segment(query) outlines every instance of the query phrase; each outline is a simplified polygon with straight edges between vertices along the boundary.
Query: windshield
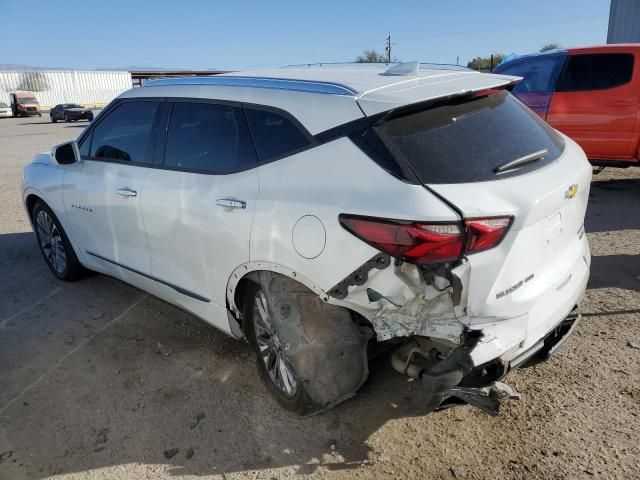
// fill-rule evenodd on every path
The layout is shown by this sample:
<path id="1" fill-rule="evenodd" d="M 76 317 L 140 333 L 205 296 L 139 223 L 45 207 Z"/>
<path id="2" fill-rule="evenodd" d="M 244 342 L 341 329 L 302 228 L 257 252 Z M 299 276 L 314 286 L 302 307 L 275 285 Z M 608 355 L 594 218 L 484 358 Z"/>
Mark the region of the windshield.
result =
<path id="1" fill-rule="evenodd" d="M 558 134 L 518 100 L 505 91 L 485 96 L 408 113 L 388 120 L 375 129 L 394 156 L 409 165 L 423 184 L 461 183 L 494 180 L 530 171 L 555 160 L 562 152 L 564 142 Z M 504 165 L 545 150 L 544 155 L 515 169 L 500 170 Z"/>
<path id="2" fill-rule="evenodd" d="M 17 103 L 22 105 L 27 104 L 33 104 L 37 103 L 37 100 L 33 97 L 18 97 L 17 99 Z"/>
<path id="3" fill-rule="evenodd" d="M 0 108 L 6 108 L 9 106 L 6 103 L 0 102 Z"/>
<path id="4" fill-rule="evenodd" d="M 63 107 L 66 108 L 84 108 L 81 105 L 77 104 L 67 104 Z"/>

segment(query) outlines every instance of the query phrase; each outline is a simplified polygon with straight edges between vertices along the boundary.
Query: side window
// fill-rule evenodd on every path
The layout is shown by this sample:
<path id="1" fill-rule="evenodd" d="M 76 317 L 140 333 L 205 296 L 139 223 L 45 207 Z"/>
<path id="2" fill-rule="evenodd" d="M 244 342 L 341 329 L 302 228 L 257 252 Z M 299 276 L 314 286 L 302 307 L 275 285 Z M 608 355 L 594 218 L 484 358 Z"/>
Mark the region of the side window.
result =
<path id="1" fill-rule="evenodd" d="M 228 174 L 255 167 L 257 163 L 249 132 L 241 110 L 233 106 L 208 103 L 175 102 L 173 106 L 167 135 L 164 166 L 198 172 L 214 174 Z"/>
<path id="2" fill-rule="evenodd" d="M 570 56 L 559 83 L 557 90 L 567 92 L 609 89 L 630 82 L 633 73 L 634 59 L 633 54 L 617 53 L 609 54 L 587 54 Z"/>
<path id="3" fill-rule="evenodd" d="M 155 117 L 159 110 L 160 102 L 150 101 L 133 101 L 123 103 L 105 117 L 93 130 L 91 144 L 90 157 L 94 159 L 125 161 L 137 163 L 152 163 L 152 153 L 150 148 Z M 86 139 L 81 148 L 83 150 Z"/>
<path id="4" fill-rule="evenodd" d="M 308 146 L 311 142 L 309 138 L 301 131 L 299 127 L 286 117 L 278 113 L 268 110 L 260 110 L 252 108 L 246 108 L 245 110 L 251 129 L 257 152 L 259 157 L 262 162 L 267 162 L 274 159 L 290 155 Z"/>
<path id="5" fill-rule="evenodd" d="M 515 62 L 512 66 L 507 64 L 504 68 L 495 71 L 498 73 L 508 75 L 520 76 L 524 79 L 516 85 L 513 90 L 514 93 L 553 93 L 558 75 L 561 69 L 566 56 L 562 55 L 555 55 L 553 56 L 543 56 L 527 60 Z"/>
<path id="6" fill-rule="evenodd" d="M 91 140 L 94 132 L 90 132 L 89 134 L 85 136 L 79 144 L 79 149 L 81 158 L 85 159 L 89 158 L 90 154 Z"/>

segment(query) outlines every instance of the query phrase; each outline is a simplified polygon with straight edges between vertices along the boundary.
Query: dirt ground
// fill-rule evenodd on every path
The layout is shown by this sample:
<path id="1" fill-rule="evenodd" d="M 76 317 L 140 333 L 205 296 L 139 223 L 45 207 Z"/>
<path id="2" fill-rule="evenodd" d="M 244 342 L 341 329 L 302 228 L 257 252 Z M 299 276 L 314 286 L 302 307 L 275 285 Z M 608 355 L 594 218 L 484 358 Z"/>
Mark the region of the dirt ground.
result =
<path id="1" fill-rule="evenodd" d="M 279 408 L 259 382 L 250 349 L 186 313 L 114 279 L 99 274 L 76 283 L 61 283 L 51 275 L 42 259 L 19 199 L 20 170 L 36 153 L 78 135 L 81 124 L 49 124 L 45 118 L 0 120 L 0 479 L 226 478 L 277 479 L 304 474 L 316 478 L 487 478 L 640 478 L 640 169 L 607 170 L 594 178 L 586 226 L 593 255 L 592 276 L 582 310 L 585 317 L 570 340 L 549 363 L 511 373 L 505 381 L 522 393 L 522 400 L 506 403 L 500 416 L 493 418 L 468 405 L 416 418 L 402 414 L 415 385 L 393 372 L 385 356 L 373 362 L 371 377 L 357 397 L 322 415 L 298 419 Z"/>

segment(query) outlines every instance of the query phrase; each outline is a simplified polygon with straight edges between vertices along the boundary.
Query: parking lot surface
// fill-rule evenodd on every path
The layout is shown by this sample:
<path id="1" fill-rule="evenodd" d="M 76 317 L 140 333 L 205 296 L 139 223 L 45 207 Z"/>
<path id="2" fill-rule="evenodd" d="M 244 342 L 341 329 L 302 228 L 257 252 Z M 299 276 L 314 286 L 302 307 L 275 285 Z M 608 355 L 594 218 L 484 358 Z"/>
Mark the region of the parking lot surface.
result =
<path id="1" fill-rule="evenodd" d="M 640 478 L 640 178 L 640 169 L 607 170 L 594 178 L 586 224 L 593 257 L 591 280 L 581 311 L 585 317 L 573 336 L 548 363 L 511 373 L 505 381 L 523 394 L 521 400 L 505 403 L 499 417 L 491 417 L 467 405 L 415 418 L 405 413 L 416 386 L 391 370 L 386 356 L 372 362 L 370 377 L 358 396 L 321 415 L 301 419 L 286 413 L 272 400 L 258 380 L 250 347 L 230 338 L 187 313 L 112 278 L 97 274 L 76 283 L 63 283 L 53 278 L 40 254 L 19 197 L 21 169 L 38 152 L 79 135 L 85 122 L 49 124 L 46 114 L 42 118 L 0 119 L 0 479 L 197 478 L 280 478 L 304 474 L 320 478 Z"/>

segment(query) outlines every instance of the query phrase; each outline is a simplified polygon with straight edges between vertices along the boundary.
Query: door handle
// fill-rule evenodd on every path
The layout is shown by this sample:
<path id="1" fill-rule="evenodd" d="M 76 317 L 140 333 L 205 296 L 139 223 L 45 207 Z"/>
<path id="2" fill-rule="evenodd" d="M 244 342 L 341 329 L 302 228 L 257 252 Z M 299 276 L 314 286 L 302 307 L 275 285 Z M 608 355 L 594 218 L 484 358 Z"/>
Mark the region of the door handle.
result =
<path id="1" fill-rule="evenodd" d="M 229 208 L 240 209 L 246 209 L 246 202 L 244 201 L 231 198 L 222 198 L 215 201 L 216 205 Z"/>
<path id="2" fill-rule="evenodd" d="M 127 188 L 116 189 L 116 193 L 124 197 L 136 197 L 137 195 L 137 191 Z"/>

